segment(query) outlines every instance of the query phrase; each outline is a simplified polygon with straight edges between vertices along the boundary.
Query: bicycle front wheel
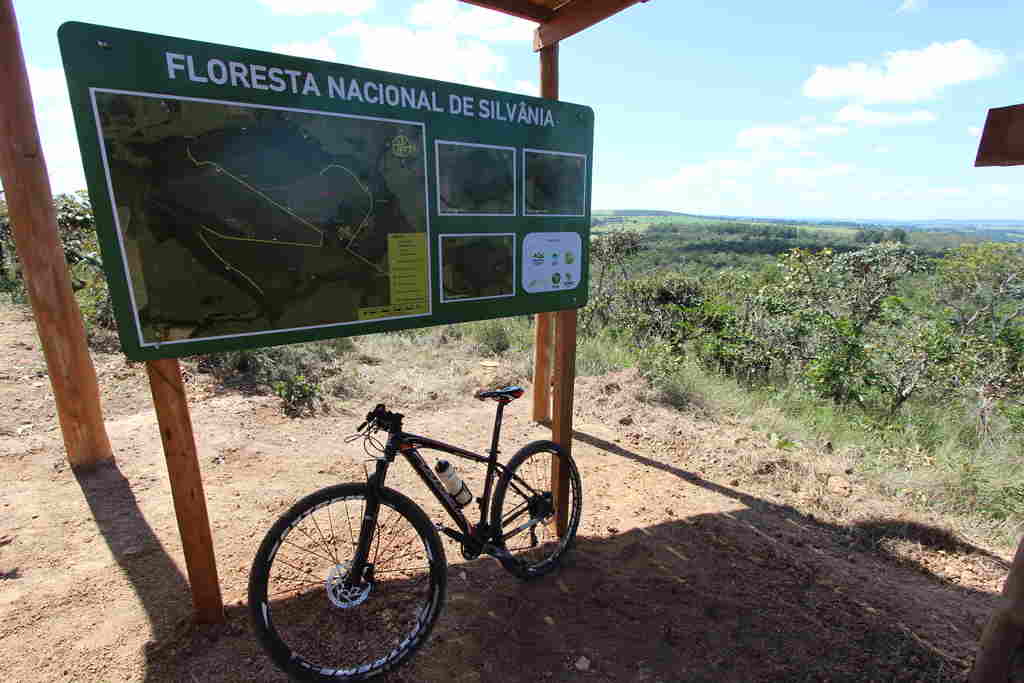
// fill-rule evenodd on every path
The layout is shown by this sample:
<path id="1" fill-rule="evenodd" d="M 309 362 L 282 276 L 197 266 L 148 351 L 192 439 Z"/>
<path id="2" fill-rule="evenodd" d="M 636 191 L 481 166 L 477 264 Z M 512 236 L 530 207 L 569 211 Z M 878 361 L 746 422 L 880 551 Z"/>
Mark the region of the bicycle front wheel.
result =
<path id="1" fill-rule="evenodd" d="M 513 554 L 512 560 L 503 560 L 503 566 L 519 578 L 528 579 L 544 575 L 556 568 L 560 559 L 573 543 L 580 520 L 582 504 L 582 489 L 579 473 L 573 460 L 560 446 L 550 441 L 536 441 L 524 447 L 512 457 L 505 469 L 495 491 L 491 519 L 503 548 Z M 567 517 L 558 524 L 555 513 L 555 496 L 550 489 L 554 464 L 560 462 L 566 478 L 565 489 Z"/>
<path id="2" fill-rule="evenodd" d="M 353 563 L 370 490 L 366 484 L 342 484 L 321 490 L 300 500 L 275 523 L 265 537 L 254 560 L 249 581 L 249 603 L 256 634 L 276 664 L 294 678 L 311 681 L 351 681 L 367 679 L 399 665 L 424 643 L 441 611 L 446 589 L 446 560 L 440 538 L 424 512 L 408 498 L 390 489 L 381 489 L 379 510 L 365 568 L 358 577 L 353 575 Z"/>

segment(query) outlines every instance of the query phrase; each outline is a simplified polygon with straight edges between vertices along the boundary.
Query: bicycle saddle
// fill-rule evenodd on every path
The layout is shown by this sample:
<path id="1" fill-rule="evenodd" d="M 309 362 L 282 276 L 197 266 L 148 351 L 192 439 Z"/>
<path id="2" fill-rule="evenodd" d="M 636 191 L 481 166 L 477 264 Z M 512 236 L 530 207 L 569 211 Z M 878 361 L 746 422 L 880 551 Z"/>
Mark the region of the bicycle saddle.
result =
<path id="1" fill-rule="evenodd" d="M 509 402 L 524 395 L 526 390 L 519 386 L 510 386 L 490 391 L 479 390 L 473 396 L 482 401 L 489 398 L 499 401 Z"/>

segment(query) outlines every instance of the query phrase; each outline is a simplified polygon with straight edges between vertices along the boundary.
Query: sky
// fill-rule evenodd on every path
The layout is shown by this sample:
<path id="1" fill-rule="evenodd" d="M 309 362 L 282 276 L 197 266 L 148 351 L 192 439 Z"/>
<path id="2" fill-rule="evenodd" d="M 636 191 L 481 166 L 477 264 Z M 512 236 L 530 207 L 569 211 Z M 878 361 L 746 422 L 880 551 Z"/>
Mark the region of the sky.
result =
<path id="1" fill-rule="evenodd" d="M 1024 12 L 1023 0 L 859 0 L 855 2 L 720 0 L 649 0 L 562 42 L 560 49 L 560 98 L 595 109 L 592 209 L 665 209 L 702 214 L 871 220 L 967 219 L 1024 219 L 1024 167 L 974 168 L 978 142 L 988 108 L 1024 103 L 1024 48 L 1019 38 Z M 173 2 L 14 0 L 45 154 L 55 194 L 85 187 L 56 36 L 60 23 L 73 20 L 313 58 L 519 93 L 538 94 L 538 59 L 530 44 L 535 24 L 451 0 L 177 0 Z"/>

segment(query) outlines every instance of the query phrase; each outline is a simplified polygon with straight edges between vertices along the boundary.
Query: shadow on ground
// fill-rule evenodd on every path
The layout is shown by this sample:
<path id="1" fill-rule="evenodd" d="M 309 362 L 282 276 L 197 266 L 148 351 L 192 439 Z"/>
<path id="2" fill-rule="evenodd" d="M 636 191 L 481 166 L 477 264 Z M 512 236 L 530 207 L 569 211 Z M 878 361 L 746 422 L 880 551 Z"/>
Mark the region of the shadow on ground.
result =
<path id="1" fill-rule="evenodd" d="M 963 681 L 983 624 L 997 597 L 944 582 L 922 567 L 896 565 L 880 551 L 879 539 L 894 537 L 951 544 L 952 551 L 983 552 L 902 521 L 872 520 L 860 531 L 820 523 L 791 508 L 753 497 L 584 434 L 576 437 L 608 452 L 672 472 L 689 485 L 705 487 L 746 505 L 744 510 L 679 518 L 605 538 L 582 537 L 557 573 L 529 583 L 518 582 L 490 559 L 450 564 L 448 602 L 431 639 L 407 666 L 381 679 L 393 681 L 469 681 L 506 682 L 591 680 L 644 683 L 687 681 Z M 243 606 L 228 609 L 228 626 L 197 627 L 166 644 L 150 658 L 149 681 L 285 681 L 256 646 Z"/>
<path id="2" fill-rule="evenodd" d="M 75 475 L 99 531 L 123 573 L 136 593 L 154 633 L 144 650 L 148 660 L 169 643 L 188 632 L 191 615 L 191 596 L 188 582 L 164 548 L 142 513 L 128 481 L 116 465 L 105 465 L 87 472 L 75 471 Z"/>

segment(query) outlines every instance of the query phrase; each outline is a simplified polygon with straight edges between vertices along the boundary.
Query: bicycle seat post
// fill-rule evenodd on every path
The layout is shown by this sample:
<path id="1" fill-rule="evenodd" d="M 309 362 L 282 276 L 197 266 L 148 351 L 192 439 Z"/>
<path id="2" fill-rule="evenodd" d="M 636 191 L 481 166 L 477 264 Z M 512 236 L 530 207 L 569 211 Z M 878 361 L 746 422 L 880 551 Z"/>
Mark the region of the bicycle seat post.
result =
<path id="1" fill-rule="evenodd" d="M 497 400 L 495 420 L 492 435 L 491 447 L 489 451 L 493 458 L 497 456 L 498 452 L 498 446 L 504 408 L 510 400 L 504 399 Z"/>

